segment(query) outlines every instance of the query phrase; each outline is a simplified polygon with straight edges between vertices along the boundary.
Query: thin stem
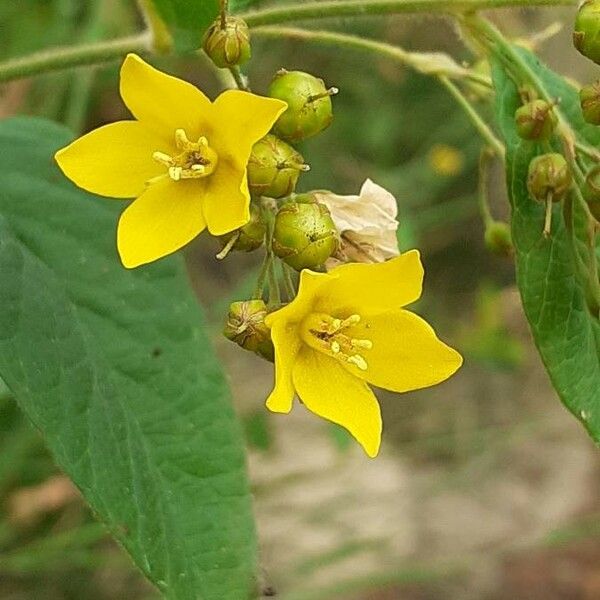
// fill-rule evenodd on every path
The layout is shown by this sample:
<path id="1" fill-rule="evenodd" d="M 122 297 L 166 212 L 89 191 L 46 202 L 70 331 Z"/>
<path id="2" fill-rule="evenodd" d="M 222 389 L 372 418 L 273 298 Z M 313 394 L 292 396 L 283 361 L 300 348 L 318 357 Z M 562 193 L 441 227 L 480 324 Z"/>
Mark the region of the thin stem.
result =
<path id="1" fill-rule="evenodd" d="M 264 289 L 267 277 L 270 267 L 272 260 L 272 255 L 270 252 L 266 252 L 262 263 L 257 282 L 252 298 L 255 299 L 262 299 Z"/>
<path id="2" fill-rule="evenodd" d="M 283 276 L 283 280 L 286 292 L 287 297 L 290 302 L 295 298 L 296 292 L 295 286 L 291 274 L 291 267 L 284 262 L 280 261 Z"/>
<path id="3" fill-rule="evenodd" d="M 505 150 L 503 145 L 494 135 L 491 130 L 476 111 L 471 104 L 454 83 L 453 83 L 445 76 L 439 76 L 438 79 L 447 89 L 456 100 L 477 130 L 481 137 L 486 141 L 499 157 L 504 158 Z"/>
<path id="4" fill-rule="evenodd" d="M 385 56 L 425 74 L 445 75 L 450 78 L 469 80 L 487 87 L 491 89 L 491 82 L 490 78 L 472 71 L 452 62 L 446 55 L 408 52 L 397 46 L 352 35 L 328 31 L 318 31 L 289 27 L 271 27 L 258 27 L 252 31 L 253 36 L 258 36 L 272 38 L 288 38 L 303 42 L 307 42 L 369 52 L 379 56 Z"/>
<path id="5" fill-rule="evenodd" d="M 268 305 L 271 307 L 278 307 L 281 303 L 281 294 L 279 286 L 279 282 L 276 271 L 274 261 L 270 262 L 269 275 L 269 294 Z"/>
<path id="6" fill-rule="evenodd" d="M 492 149 L 487 148 L 483 148 L 480 153 L 479 164 L 478 202 L 480 211 L 483 222 L 486 229 L 495 222 L 490 210 L 487 191 L 488 177 L 490 161 L 493 155 Z"/>
<path id="7" fill-rule="evenodd" d="M 510 7 L 553 6 L 573 6 L 577 5 L 577 0 L 371 0 L 367 3 L 363 0 L 337 0 L 339 1 L 306 2 L 295 4 L 286 4 L 258 11 L 249 12 L 241 15 L 250 27 L 313 19 L 319 19 L 336 17 L 363 16 L 385 14 L 433 13 L 459 14 L 481 10 Z"/>
<path id="8" fill-rule="evenodd" d="M 43 52 L 36 53 L 26 57 L 13 59 L 0 64 L 0 82 L 4 82 L 50 71 L 55 71 L 73 67 L 107 62 L 118 59 L 130 52 L 143 53 L 147 52 L 150 40 L 149 33 L 144 33 L 118 39 L 64 48 L 59 48 Z"/>
<path id="9" fill-rule="evenodd" d="M 481 10 L 510 7 L 551 6 L 572 6 L 577 4 L 577 0 L 371 0 L 367 3 L 362 0 L 337 0 L 339 1 L 307 2 L 300 4 L 285 5 L 247 13 L 240 15 L 252 27 L 271 25 L 293 21 L 348 16 L 363 16 L 385 14 L 435 13 L 458 15 Z M 101 63 L 119 58 L 128 52 L 145 52 L 153 45 L 150 33 L 144 33 L 110 41 L 87 45 L 54 49 L 0 63 L 0 82 L 26 77 L 49 71 L 64 69 L 77 66 Z M 157 50 L 162 51 L 169 49 L 168 40 L 155 40 Z"/>
<path id="10" fill-rule="evenodd" d="M 238 89 L 249 92 L 250 90 L 247 79 L 241 72 L 241 71 L 238 65 L 231 67 L 230 66 L 229 70 L 233 78 Z"/>

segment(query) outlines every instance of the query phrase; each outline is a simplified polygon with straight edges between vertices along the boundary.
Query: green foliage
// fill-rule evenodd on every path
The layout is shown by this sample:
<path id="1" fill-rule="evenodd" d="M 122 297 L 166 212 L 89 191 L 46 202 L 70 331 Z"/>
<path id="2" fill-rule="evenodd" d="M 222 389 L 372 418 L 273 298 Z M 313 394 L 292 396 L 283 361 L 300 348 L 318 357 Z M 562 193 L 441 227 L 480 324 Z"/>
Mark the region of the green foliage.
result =
<path id="1" fill-rule="evenodd" d="M 544 153 L 544 149 L 537 144 L 521 140 L 517 135 L 514 118 L 515 111 L 521 103 L 517 86 L 498 61 L 494 64 L 493 76 L 497 94 L 496 115 L 507 146 L 507 179 L 512 208 L 512 234 L 516 251 L 517 279 L 524 307 L 536 344 L 555 387 L 565 405 L 586 427 L 594 440 L 600 441 L 600 328 L 590 297 L 590 273 L 581 267 L 591 260 L 587 243 L 587 218 L 575 193 L 561 206 L 554 206 L 552 234 L 547 240 L 542 236 L 544 206 L 530 198 L 526 185 L 528 166 L 534 157 Z M 577 90 L 559 76 L 541 64 L 534 55 L 524 50 L 517 51 L 538 79 L 539 85 L 554 97 L 561 99 L 560 111 L 573 130 L 579 142 L 596 146 L 600 145 L 600 131 L 584 122 L 579 105 Z"/>
<path id="2" fill-rule="evenodd" d="M 219 14 L 220 4 L 219 0 L 152 0 L 162 18 L 173 36 L 176 49 L 181 52 L 190 52 L 200 48 L 204 32 Z M 253 4 L 257 0 L 229 0 L 229 12 L 234 13 Z"/>
<path id="3" fill-rule="evenodd" d="M 0 292 L 0 375 L 32 422 L 40 429 L 60 466 L 71 476 L 101 520 L 168 599 L 246 600 L 254 583 L 255 543 L 241 432 L 235 419 L 225 382 L 210 349 L 201 314 L 191 293 L 181 259 L 174 257 L 129 273 L 118 262 L 114 242 L 116 218 L 123 204 L 113 200 L 97 199 L 71 186 L 53 165 L 52 152 L 69 141 L 69 134 L 60 127 L 41 120 L 13 119 L 0 124 L 1 181 L 0 208 L 0 272 L 4 275 Z"/>

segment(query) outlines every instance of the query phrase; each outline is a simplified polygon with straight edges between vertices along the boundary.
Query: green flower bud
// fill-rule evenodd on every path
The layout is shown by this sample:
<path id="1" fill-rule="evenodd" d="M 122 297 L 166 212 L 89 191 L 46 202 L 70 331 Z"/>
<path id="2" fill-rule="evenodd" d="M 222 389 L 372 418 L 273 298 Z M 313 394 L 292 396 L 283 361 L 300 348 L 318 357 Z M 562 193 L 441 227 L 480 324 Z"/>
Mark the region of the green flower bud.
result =
<path id="1" fill-rule="evenodd" d="M 253 202 L 250 206 L 250 219 L 247 224 L 240 228 L 219 238 L 223 251 L 216 257 L 220 259 L 223 258 L 232 250 L 244 252 L 250 252 L 261 247 L 264 241 L 266 232 L 266 225 L 261 217 L 261 211 Z"/>
<path id="2" fill-rule="evenodd" d="M 489 251 L 497 255 L 504 256 L 512 256 L 514 248 L 513 248 L 511 232 L 508 224 L 500 221 L 493 221 L 486 227 L 484 240 L 485 244 Z"/>
<path id="3" fill-rule="evenodd" d="M 283 139 L 294 142 L 314 136 L 329 126 L 333 118 L 331 96 L 338 92 L 337 88 L 326 88 L 323 81 L 307 73 L 299 71 L 287 71 L 283 69 L 277 73 L 270 86 L 268 92 L 269 96 L 285 101 L 288 105 L 287 109 L 279 118 L 274 127 L 274 132 Z"/>
<path id="4" fill-rule="evenodd" d="M 228 317 L 223 333 L 226 338 L 236 343 L 241 347 L 255 353 L 272 362 L 274 358 L 274 351 L 269 328 L 265 325 L 264 320 L 267 314 L 267 308 L 262 299 L 235 302 L 230 305 Z"/>
<path id="5" fill-rule="evenodd" d="M 291 202 L 283 205 L 276 216 L 273 235 L 273 250 L 276 255 L 293 268 L 299 271 L 305 268 L 315 269 L 321 267 L 332 254 L 337 250 L 339 242 L 338 233 L 327 207 L 318 203 L 301 203 Z"/>
<path id="6" fill-rule="evenodd" d="M 248 26 L 244 20 L 238 17 L 232 16 L 227 16 L 223 22 L 220 16 L 216 19 L 206 32 L 203 41 L 203 49 L 217 67 L 223 68 L 227 68 L 242 64 L 248 61 L 251 55 L 250 39 Z"/>
<path id="7" fill-rule="evenodd" d="M 600 2 L 597 0 L 586 0 L 579 8 L 575 23 L 573 37 L 573 41 L 576 48 L 580 53 L 600 65 Z"/>
<path id="8" fill-rule="evenodd" d="M 556 127 L 558 120 L 553 111 L 553 105 L 543 100 L 534 100 L 520 107 L 515 114 L 515 121 L 518 135 L 523 139 L 528 140 L 546 140 L 551 137 Z"/>
<path id="9" fill-rule="evenodd" d="M 254 196 L 265 196 L 273 198 L 280 198 L 291 194 L 295 188 L 301 171 L 307 171 L 311 168 L 305 163 L 302 155 L 289 145 L 273 135 L 269 134 L 254 144 L 247 168 L 249 189 Z"/>
<path id="10" fill-rule="evenodd" d="M 530 163 L 528 172 L 527 187 L 530 194 L 534 199 L 541 202 L 546 202 L 549 198 L 554 202 L 561 201 L 567 195 L 572 183 L 572 175 L 566 160 L 561 154 L 555 153 L 548 153 L 534 158 Z"/>
<path id="11" fill-rule="evenodd" d="M 600 125 L 600 81 L 598 81 L 593 84 L 582 87 L 579 94 L 581 107 L 584 119 L 587 122 L 594 125 Z"/>
<path id="12" fill-rule="evenodd" d="M 586 177 L 586 184 L 584 188 L 584 195 L 591 212 L 597 221 L 600 221 L 600 167 L 595 167 L 590 171 Z"/>

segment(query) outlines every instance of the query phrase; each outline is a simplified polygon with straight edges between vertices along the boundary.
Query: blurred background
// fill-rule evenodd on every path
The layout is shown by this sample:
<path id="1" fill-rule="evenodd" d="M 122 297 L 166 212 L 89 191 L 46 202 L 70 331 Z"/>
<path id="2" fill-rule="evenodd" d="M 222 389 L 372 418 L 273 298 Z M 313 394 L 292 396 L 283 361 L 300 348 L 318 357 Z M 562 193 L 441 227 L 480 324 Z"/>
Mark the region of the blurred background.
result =
<path id="1" fill-rule="evenodd" d="M 229 302 L 248 296 L 261 258 L 252 254 L 216 262 L 217 243 L 204 234 L 188 250 L 190 274 L 230 377 L 236 408 L 246 431 L 260 542 L 264 594 L 291 600 L 465 600 L 472 599 L 590 600 L 600 598 L 600 457 L 586 433 L 562 407 L 537 357 L 520 307 L 511 260 L 492 256 L 485 250 L 476 197 L 479 140 L 472 127 L 437 81 L 358 53 L 257 38 L 249 73 L 254 91 L 261 93 L 278 67 L 307 70 L 340 88 L 332 127 L 300 148 L 313 170 L 302 178 L 300 189 L 327 188 L 339 193 L 356 193 L 368 176 L 398 197 L 401 249 L 420 247 L 426 268 L 425 294 L 415 309 L 467 358 L 460 374 L 438 388 L 402 395 L 381 393 L 385 429 L 380 458 L 370 461 L 344 431 L 310 415 L 299 404 L 290 416 L 269 415 L 262 405 L 272 383 L 272 367 L 221 338 L 220 331 Z M 96 522 L 70 483 L 55 466 L 42 442 L 0 386 L 0 600 L 79 600 L 154 599 L 158 596 Z M 137 31 L 143 26 L 132 0 L 23 0 L 0 3 L 0 60 L 59 45 L 110 38 Z M 118 64 L 13 82 L 0 88 L 0 118 L 25 113 L 55 119 L 79 133 L 128 115 L 118 95 Z M 425 17 L 329 21 L 326 27 L 387 40 L 410 50 L 444 50 L 461 60 L 473 61 L 449 22 Z M 565 8 L 540 11 L 500 11 L 493 15 L 498 25 L 515 37 L 530 35 L 558 21 L 567 27 L 538 48 L 545 60 L 568 77 L 590 80 L 598 74 L 572 50 L 569 29 L 574 14 Z M 152 59 L 155 65 L 192 81 L 214 97 L 220 81 L 200 57 Z M 498 168 L 491 185 L 494 215 L 506 218 L 508 212 L 502 175 Z M 481 114 L 490 115 L 489 105 L 480 100 Z"/>

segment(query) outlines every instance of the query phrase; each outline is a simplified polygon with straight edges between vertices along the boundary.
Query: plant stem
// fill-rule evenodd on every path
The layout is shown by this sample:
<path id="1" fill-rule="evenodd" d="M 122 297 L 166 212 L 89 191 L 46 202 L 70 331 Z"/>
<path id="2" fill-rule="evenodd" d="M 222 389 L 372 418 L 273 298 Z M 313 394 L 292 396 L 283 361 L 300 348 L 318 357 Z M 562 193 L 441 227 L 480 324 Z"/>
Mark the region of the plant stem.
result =
<path id="1" fill-rule="evenodd" d="M 486 229 L 495 222 L 491 212 L 488 200 L 488 179 L 490 160 L 493 155 L 493 151 L 489 148 L 483 148 L 481 151 L 479 161 L 479 175 L 478 198 L 478 202 L 481 216 Z"/>
<path id="2" fill-rule="evenodd" d="M 247 79 L 241 72 L 239 66 L 234 66 L 228 69 L 233 78 L 238 89 L 249 92 L 250 90 Z"/>
<path id="3" fill-rule="evenodd" d="M 454 14 L 506 7 L 557 6 L 573 6 L 577 5 L 577 0 L 371 0 L 367 3 L 363 0 L 340 0 L 336 1 L 308 2 L 289 5 L 283 5 L 247 13 L 240 15 L 247 23 L 251 27 L 296 21 L 337 17 L 377 15 L 382 14 L 439 13 Z"/>
<path id="4" fill-rule="evenodd" d="M 338 48 L 345 48 L 370 52 L 377 55 L 390 58 L 425 74 L 445 75 L 450 78 L 465 79 L 491 88 L 491 79 L 454 63 L 446 55 L 408 52 L 397 46 L 352 35 L 328 31 L 318 31 L 287 27 L 258 27 L 251 32 L 255 36 L 278 38 L 284 37 L 300 41 L 334 46 Z M 447 62 L 441 60 L 447 57 Z"/>
<path id="5" fill-rule="evenodd" d="M 147 52 L 150 40 L 148 32 L 118 39 L 64 48 L 59 48 L 37 53 L 21 58 L 12 59 L 0 65 L 0 82 L 4 82 L 50 71 L 55 71 L 78 66 L 96 64 L 118 59 L 130 52 L 143 53 Z"/>
<path id="6" fill-rule="evenodd" d="M 240 15 L 252 27 L 271 25 L 293 21 L 348 16 L 363 16 L 389 14 L 436 13 L 455 15 L 495 8 L 543 6 L 575 6 L 578 0 L 371 0 L 367 3 L 363 0 L 339 0 L 286 5 L 251 12 Z M 170 47 L 168 39 L 155 39 L 153 44 L 152 35 L 148 32 L 101 43 L 54 49 L 0 63 L 0 82 L 26 77 L 49 71 L 105 62 L 119 58 L 129 52 L 147 52 L 154 44 L 157 51 L 166 51 Z"/>
<path id="7" fill-rule="evenodd" d="M 503 145 L 494 135 L 491 130 L 476 111 L 471 104 L 458 88 L 444 74 L 437 77 L 440 82 L 452 95 L 469 118 L 481 136 L 490 146 L 498 156 L 504 159 L 505 150 Z"/>

